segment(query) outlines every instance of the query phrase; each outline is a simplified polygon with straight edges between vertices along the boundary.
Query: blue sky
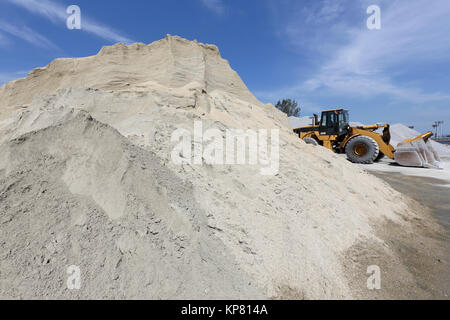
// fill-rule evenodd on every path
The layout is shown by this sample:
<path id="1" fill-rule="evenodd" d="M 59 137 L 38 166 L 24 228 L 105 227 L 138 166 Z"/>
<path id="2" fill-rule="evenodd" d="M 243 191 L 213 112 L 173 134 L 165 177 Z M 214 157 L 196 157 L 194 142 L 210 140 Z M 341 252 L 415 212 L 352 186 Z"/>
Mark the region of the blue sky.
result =
<path id="1" fill-rule="evenodd" d="M 102 46 L 120 42 L 139 42 L 150 43 L 169 34 L 218 45 L 223 56 L 241 76 L 250 89 L 261 101 L 274 103 L 280 98 L 295 98 L 303 108 L 302 116 L 333 106 L 343 106 L 351 110 L 351 118 L 365 123 L 386 122 L 413 125 L 420 131 L 430 130 L 433 121 L 445 120 L 445 132 L 450 134 L 450 0 L 205 0 L 107 0 L 0 0 L 0 83 L 24 76 L 34 68 L 44 66 L 57 57 L 79 57 L 96 54 Z M 82 15 L 82 30 L 68 30 L 66 26 L 68 5 L 79 5 Z M 366 11 L 369 5 L 378 5 L 381 10 L 381 30 L 369 30 L 365 24 L 370 15 Z"/>

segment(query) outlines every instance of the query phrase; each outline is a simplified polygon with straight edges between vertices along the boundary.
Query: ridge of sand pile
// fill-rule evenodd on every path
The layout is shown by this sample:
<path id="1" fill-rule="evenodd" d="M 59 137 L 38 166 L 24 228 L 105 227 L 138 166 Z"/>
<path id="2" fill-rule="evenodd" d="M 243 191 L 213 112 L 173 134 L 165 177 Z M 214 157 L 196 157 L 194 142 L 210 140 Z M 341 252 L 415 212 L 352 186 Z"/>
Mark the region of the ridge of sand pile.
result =
<path id="1" fill-rule="evenodd" d="M 117 45 L 105 48 L 96 57 L 58 60 L 23 79 L 8 84 L 0 89 L 0 206 L 0 244 L 1 248 L 0 297 L 171 298 L 356 298 L 366 295 L 366 266 L 362 266 L 362 281 L 355 286 L 353 273 L 360 257 L 392 262 L 398 260 L 396 253 L 379 235 L 378 230 L 382 224 L 398 225 L 403 234 L 412 233 L 409 221 L 421 215 L 409 207 L 406 198 L 358 167 L 324 149 L 303 144 L 290 129 L 287 117 L 273 107 L 257 101 L 214 47 L 170 36 L 150 45 Z M 176 165 L 171 160 L 171 134 L 180 127 L 192 131 L 195 119 L 203 121 L 204 129 L 215 128 L 224 132 L 227 128 L 280 129 L 280 172 L 274 176 L 261 176 L 259 166 L 214 166 Z M 408 291 L 415 285 L 414 277 L 404 265 L 398 263 L 385 267 L 384 276 L 394 276 L 396 285 Z M 75 292 L 65 289 L 66 268 L 70 265 L 79 265 L 84 277 L 82 290 Z M 374 259 L 363 243 L 374 243 L 382 247 Z M 363 249 L 356 258 L 348 259 L 346 255 L 356 245 Z M 395 296 L 407 296 L 404 291 Z"/>
<path id="2" fill-rule="evenodd" d="M 74 59 L 68 58 L 56 59 L 47 66 L 33 70 L 26 78 L 10 82 L 0 87 L 0 95 L 3 107 L 0 111 L 0 120 L 8 116 L 16 109 L 31 103 L 35 95 L 53 93 L 62 88 L 79 87 L 109 90 L 130 90 L 134 89 L 142 91 L 150 90 L 159 85 L 168 88 L 180 88 L 192 82 L 198 82 L 201 89 L 210 92 L 219 89 L 233 94 L 248 102 L 258 103 L 257 99 L 252 95 L 240 78 L 229 66 L 228 62 L 220 57 L 219 49 L 215 46 L 203 44 L 168 35 L 166 38 L 148 45 L 141 43 L 136 43 L 129 46 L 122 44 L 103 47 L 97 55 L 89 57 Z"/>

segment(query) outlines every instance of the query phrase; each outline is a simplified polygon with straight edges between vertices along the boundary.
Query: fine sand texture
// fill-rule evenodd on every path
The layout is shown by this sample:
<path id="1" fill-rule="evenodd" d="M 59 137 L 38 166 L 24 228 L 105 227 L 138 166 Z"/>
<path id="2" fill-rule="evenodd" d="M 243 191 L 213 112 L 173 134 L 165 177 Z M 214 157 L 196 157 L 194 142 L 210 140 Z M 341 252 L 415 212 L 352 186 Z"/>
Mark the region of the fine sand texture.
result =
<path id="1" fill-rule="evenodd" d="M 288 118 L 271 105 L 258 102 L 216 47 L 172 36 L 148 45 L 141 44 L 105 46 L 96 56 L 77 59 L 60 59 L 0 88 L 0 299 L 79 299 L 331 299 L 444 297 L 443 293 L 422 285 L 418 280 L 429 274 L 439 278 L 439 270 L 420 263 L 411 271 L 411 264 L 399 254 L 405 242 L 417 261 L 427 261 L 430 257 L 441 259 L 443 248 L 435 245 L 434 237 L 444 231 L 423 207 L 364 170 L 327 150 L 305 144 L 291 131 Z M 178 164 L 173 161 L 172 152 L 176 144 L 170 139 L 176 130 L 183 129 L 193 133 L 196 122 L 225 136 L 228 129 L 279 130 L 279 170 L 272 175 L 261 174 L 266 163 L 238 165 L 199 165 L 188 161 Z M 379 264 L 384 281 L 380 291 L 367 290 L 367 267 Z M 73 291 L 67 288 L 67 267 L 80 266 L 82 288 Z"/>

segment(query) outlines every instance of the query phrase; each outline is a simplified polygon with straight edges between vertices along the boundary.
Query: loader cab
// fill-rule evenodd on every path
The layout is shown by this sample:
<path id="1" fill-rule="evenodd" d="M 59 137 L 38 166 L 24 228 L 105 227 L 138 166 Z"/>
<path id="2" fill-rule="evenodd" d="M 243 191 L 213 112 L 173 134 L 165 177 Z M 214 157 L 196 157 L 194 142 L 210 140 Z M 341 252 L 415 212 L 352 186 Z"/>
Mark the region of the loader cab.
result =
<path id="1" fill-rule="evenodd" d="M 322 112 L 321 120 L 319 126 L 319 131 L 320 135 L 335 135 L 339 136 L 346 135 L 348 131 L 349 125 L 349 114 L 347 110 L 341 109 L 336 109 L 334 110 L 329 110 Z"/>

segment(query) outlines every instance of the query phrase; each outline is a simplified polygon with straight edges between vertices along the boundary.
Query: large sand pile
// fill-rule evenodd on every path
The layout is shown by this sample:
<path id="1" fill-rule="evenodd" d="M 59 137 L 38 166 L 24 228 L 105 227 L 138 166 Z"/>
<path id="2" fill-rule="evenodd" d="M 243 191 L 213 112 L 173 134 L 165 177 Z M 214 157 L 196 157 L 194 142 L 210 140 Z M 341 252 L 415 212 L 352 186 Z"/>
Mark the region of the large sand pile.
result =
<path id="1" fill-rule="evenodd" d="M 0 298 L 365 298 L 371 294 L 388 297 L 428 296 L 428 291 L 417 287 L 415 275 L 403 263 L 391 242 L 381 232 L 383 225 L 396 226 L 396 232 L 413 235 L 415 224 L 423 219 L 421 212 L 411 208 L 408 199 L 358 167 L 324 149 L 303 144 L 290 129 L 288 119 L 271 105 L 258 102 L 215 47 L 169 36 L 152 44 L 117 45 L 103 48 L 97 56 L 78 59 L 60 59 L 20 80 L 5 84 L 0 91 Z M 280 130 L 280 169 L 277 175 L 261 175 L 261 165 L 177 165 L 171 159 L 171 134 L 181 127 L 192 131 L 195 120 L 203 122 L 203 129 L 215 128 L 224 133 L 227 128 Z M 385 291 L 372 293 L 366 289 L 368 265 L 382 265 L 386 282 Z M 69 291 L 65 286 L 67 268 L 71 265 L 81 266 L 82 290 Z"/>

